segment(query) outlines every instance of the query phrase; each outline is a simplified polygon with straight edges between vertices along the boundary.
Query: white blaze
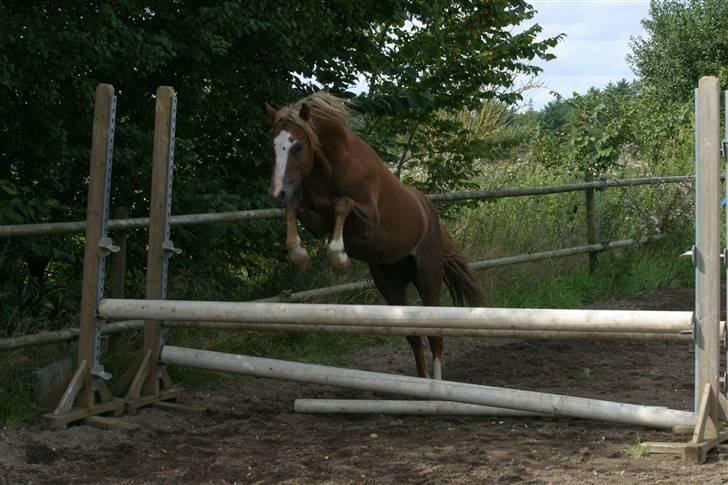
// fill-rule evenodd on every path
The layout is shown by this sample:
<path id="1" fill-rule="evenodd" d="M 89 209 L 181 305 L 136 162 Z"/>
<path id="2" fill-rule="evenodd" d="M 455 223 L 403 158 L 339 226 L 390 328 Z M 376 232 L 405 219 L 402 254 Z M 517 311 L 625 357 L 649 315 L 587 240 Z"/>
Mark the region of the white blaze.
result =
<path id="1" fill-rule="evenodd" d="M 275 166 L 272 184 L 273 188 L 273 195 L 277 195 L 280 191 L 283 185 L 283 178 L 285 174 L 288 157 L 291 146 L 296 142 L 287 130 L 283 130 L 274 138 L 273 142 L 275 154 Z"/>

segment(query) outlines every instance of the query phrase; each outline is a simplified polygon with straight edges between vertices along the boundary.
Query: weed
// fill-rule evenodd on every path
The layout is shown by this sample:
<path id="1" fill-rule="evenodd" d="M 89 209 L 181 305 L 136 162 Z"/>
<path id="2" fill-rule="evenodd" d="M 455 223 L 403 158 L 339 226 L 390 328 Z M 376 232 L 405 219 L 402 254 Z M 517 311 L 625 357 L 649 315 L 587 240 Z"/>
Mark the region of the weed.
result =
<path id="1" fill-rule="evenodd" d="M 625 444 L 625 450 L 634 458 L 642 458 L 647 456 L 648 452 L 647 448 L 641 441 L 641 437 L 638 432 L 636 436 L 634 443 L 629 444 Z"/>

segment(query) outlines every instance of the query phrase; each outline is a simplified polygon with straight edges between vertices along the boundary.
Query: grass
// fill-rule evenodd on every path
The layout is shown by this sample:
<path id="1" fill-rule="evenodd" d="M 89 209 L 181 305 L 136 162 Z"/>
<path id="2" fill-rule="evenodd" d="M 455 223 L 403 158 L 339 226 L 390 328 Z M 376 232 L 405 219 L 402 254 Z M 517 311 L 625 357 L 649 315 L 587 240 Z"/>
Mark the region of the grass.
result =
<path id="1" fill-rule="evenodd" d="M 67 345 L 53 344 L 47 346 L 24 349 L 8 352 L 0 353 L 0 424 L 9 425 L 14 425 L 30 421 L 36 417 L 44 411 L 34 400 L 34 369 L 59 359 L 67 353 Z"/>
<path id="2" fill-rule="evenodd" d="M 19 375 L 17 369 L 4 360 L 0 362 L 0 379 L 2 383 L 0 386 L 0 423 L 6 425 L 16 425 L 30 420 L 37 415 L 38 411 L 34 404 L 33 387 L 31 375 Z"/>
<path id="3" fill-rule="evenodd" d="M 625 450 L 634 458 L 645 458 L 648 454 L 648 450 L 646 446 L 641 442 L 641 437 L 638 432 L 636 435 L 635 442 L 630 444 L 625 444 Z"/>
<path id="4" fill-rule="evenodd" d="M 599 254 L 599 265 L 593 273 L 589 273 L 587 256 L 576 256 L 491 270 L 479 275 L 482 287 L 486 289 L 488 305 L 496 307 L 531 308 L 579 308 L 599 300 L 623 297 L 634 297 L 665 287 L 690 287 L 693 283 L 693 271 L 691 266 L 677 257 L 683 247 L 680 242 L 655 242 L 641 247 L 615 250 Z"/>

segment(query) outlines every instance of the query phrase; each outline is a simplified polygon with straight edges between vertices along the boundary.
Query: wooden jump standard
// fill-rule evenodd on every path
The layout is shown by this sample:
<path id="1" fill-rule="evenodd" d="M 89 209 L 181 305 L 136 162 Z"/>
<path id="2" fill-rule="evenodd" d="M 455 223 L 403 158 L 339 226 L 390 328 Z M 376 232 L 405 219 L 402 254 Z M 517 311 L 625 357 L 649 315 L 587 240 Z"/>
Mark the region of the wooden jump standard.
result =
<path id="1" fill-rule="evenodd" d="M 722 423 L 728 417 L 728 406 L 719 386 L 720 339 L 719 318 L 720 237 L 719 196 L 720 180 L 718 79 L 702 78 L 696 102 L 698 116 L 696 131 L 696 245 L 691 252 L 696 269 L 696 310 L 694 318 L 687 312 L 647 312 L 584 310 L 479 309 L 312 305 L 194 302 L 166 302 L 166 259 L 177 251 L 169 239 L 169 223 L 174 131 L 174 90 L 160 87 L 157 98 L 147 285 L 147 300 L 103 300 L 103 257 L 114 247 L 104 234 L 108 218 L 108 182 L 110 174 L 110 149 L 104 158 L 96 147 L 92 152 L 80 335 L 80 362 L 56 410 L 48 416 L 58 427 L 97 414 L 119 411 L 118 400 L 112 398 L 102 381 L 110 377 L 99 364 L 101 318 L 146 318 L 144 350 L 139 363 L 120 379 L 116 386 L 127 390 L 124 404 L 129 411 L 167 399 L 175 399 L 180 395 L 165 372 L 166 363 L 406 395 L 412 397 L 503 408 L 534 413 L 578 417 L 658 427 L 694 426 L 693 440 L 680 444 L 648 443 L 651 452 L 677 452 L 691 462 L 704 462 L 708 451 L 727 438 Z M 160 321 L 205 327 L 203 320 L 218 320 L 224 326 L 262 325 L 268 328 L 307 325 L 319 329 L 433 328 L 498 331 L 571 332 L 655 332 L 656 336 L 684 332 L 692 322 L 696 348 L 696 413 L 663 408 L 417 378 L 241 356 L 164 345 Z M 104 130 L 95 115 L 94 147 L 103 146 Z M 97 113 L 107 98 L 97 98 Z"/>

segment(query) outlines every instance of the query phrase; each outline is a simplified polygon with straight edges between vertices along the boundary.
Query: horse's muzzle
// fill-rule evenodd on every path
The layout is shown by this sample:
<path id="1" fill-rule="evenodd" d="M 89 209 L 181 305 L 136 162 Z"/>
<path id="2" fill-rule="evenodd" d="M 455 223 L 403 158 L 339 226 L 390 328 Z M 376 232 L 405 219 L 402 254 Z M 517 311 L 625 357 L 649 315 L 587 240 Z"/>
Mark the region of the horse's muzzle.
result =
<path id="1" fill-rule="evenodd" d="M 287 206 L 290 200 L 290 193 L 284 189 L 278 191 L 275 195 L 272 192 L 270 195 L 271 202 L 274 207 L 282 208 Z"/>

